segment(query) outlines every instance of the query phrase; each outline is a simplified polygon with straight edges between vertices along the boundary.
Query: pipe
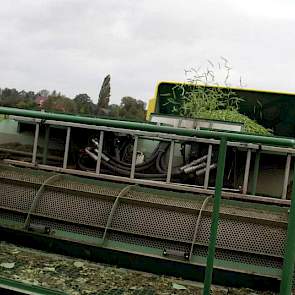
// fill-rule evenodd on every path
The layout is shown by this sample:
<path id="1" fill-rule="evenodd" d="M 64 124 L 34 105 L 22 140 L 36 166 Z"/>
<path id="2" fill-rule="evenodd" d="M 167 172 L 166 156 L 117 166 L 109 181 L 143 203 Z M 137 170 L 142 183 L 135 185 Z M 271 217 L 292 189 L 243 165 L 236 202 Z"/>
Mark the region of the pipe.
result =
<path id="1" fill-rule="evenodd" d="M 195 166 L 191 166 L 186 168 L 182 171 L 184 171 L 184 173 L 188 174 L 197 170 L 205 167 L 206 165 L 206 163 L 204 162 L 201 163 Z"/>
<path id="2" fill-rule="evenodd" d="M 200 163 L 206 160 L 208 156 L 209 155 L 204 155 L 206 156 L 203 156 L 181 167 L 180 166 L 180 170 L 184 170 L 192 166 Z"/>
<path id="3" fill-rule="evenodd" d="M 20 116 L 42 119 L 43 120 L 52 120 L 76 123 L 110 127 L 117 128 L 124 128 L 134 130 L 138 130 L 150 132 L 158 132 L 192 137 L 213 138 L 218 139 L 225 138 L 230 141 L 245 142 L 277 146 L 290 147 L 295 148 L 295 139 L 291 138 L 268 136 L 263 136 L 230 132 L 225 132 L 179 128 L 164 126 L 157 126 L 150 123 L 134 122 L 110 119 L 89 117 L 85 117 L 73 115 L 55 113 L 51 113 L 36 111 L 13 108 L 5 107 L 0 107 L 0 114 Z"/>

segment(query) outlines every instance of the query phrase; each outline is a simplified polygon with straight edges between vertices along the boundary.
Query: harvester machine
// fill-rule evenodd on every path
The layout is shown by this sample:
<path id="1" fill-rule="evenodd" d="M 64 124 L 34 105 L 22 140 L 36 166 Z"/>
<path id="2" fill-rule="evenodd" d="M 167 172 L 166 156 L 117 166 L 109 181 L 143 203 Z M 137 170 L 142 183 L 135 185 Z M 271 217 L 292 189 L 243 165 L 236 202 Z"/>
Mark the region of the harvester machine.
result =
<path id="1" fill-rule="evenodd" d="M 0 223 L 1 239 L 45 250 L 155 273 L 167 274 L 204 282 L 204 293 L 209 293 L 211 282 L 222 285 L 278 290 L 283 294 L 290 294 L 292 287 L 295 253 L 295 204 L 291 201 L 295 196 L 292 165 L 295 151 L 295 128 L 294 113 L 295 96 L 291 94 L 239 89 L 233 89 L 243 99 L 239 110 L 265 127 L 272 129 L 272 134 L 263 136 L 245 133 L 243 124 L 235 122 L 188 118 L 172 115 L 167 103 L 167 99 L 177 83 L 162 82 L 157 85 L 155 97 L 149 103 L 147 115 L 149 122 L 139 122 L 97 117 L 91 117 L 0 107 L 0 114 L 4 114 L 0 122 Z M 254 110 L 258 100 L 261 108 L 259 115 Z"/>

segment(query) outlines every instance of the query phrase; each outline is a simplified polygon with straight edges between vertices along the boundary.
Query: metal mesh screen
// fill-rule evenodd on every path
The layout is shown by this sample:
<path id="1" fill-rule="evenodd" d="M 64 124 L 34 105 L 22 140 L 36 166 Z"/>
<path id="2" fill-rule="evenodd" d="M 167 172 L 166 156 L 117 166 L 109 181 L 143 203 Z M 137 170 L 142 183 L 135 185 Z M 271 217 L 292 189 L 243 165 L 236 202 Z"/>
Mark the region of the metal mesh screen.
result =
<path id="1" fill-rule="evenodd" d="M 90 183 L 80 179 L 69 179 L 65 176 L 46 187 L 38 200 L 37 205 L 31 217 L 31 223 L 44 225 L 53 229 L 67 231 L 95 237 L 102 237 L 103 232 L 113 208 L 113 216 L 108 229 L 106 239 L 155 248 L 160 250 L 168 249 L 186 252 L 190 250 L 198 216 L 204 197 L 191 194 L 189 199 L 182 196 L 169 198 L 166 191 L 163 195 L 157 191 L 143 192 L 135 188 L 123 196 L 115 209 L 113 205 L 116 197 L 124 186 L 112 186 L 112 184 Z M 282 222 L 287 222 L 287 212 L 280 213 L 248 207 L 243 208 L 223 205 L 219 226 L 216 257 L 221 260 L 280 268 L 286 235 L 286 227 Z M 0 217 L 14 221 L 23 222 L 29 210 L 40 185 L 52 174 L 44 173 L 37 174 L 18 170 L 14 173 L 11 169 L 3 169 L 0 173 Z M 199 256 L 206 257 L 210 231 L 211 218 L 210 213 L 213 207 L 209 203 L 202 214 L 193 253 Z M 280 220 L 279 226 L 275 221 Z M 22 186 L 21 181 L 26 182 Z"/>

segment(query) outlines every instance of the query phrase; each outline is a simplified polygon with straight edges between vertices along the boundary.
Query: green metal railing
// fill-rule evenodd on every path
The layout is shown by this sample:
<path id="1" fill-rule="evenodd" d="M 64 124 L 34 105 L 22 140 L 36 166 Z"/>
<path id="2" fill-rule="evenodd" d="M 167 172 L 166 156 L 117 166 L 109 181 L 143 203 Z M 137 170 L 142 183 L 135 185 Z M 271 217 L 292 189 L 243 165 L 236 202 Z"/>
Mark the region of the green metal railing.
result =
<path id="1" fill-rule="evenodd" d="M 218 158 L 218 164 L 214 197 L 213 212 L 212 212 L 210 236 L 208 250 L 206 269 L 205 274 L 203 294 L 208 295 L 211 293 L 212 276 L 213 275 L 215 251 L 217 239 L 220 208 L 224 174 L 225 162 L 226 158 L 227 142 L 233 138 L 230 136 L 225 136 L 221 138 L 220 142 Z M 295 184 L 295 173 L 293 173 L 293 184 L 291 198 L 291 204 L 288 221 L 288 227 L 284 258 L 280 288 L 280 295 L 287 295 L 291 294 L 292 290 L 295 256 Z M 256 158 L 254 170 L 254 174 L 257 175 L 260 154 Z M 277 139 L 273 137 L 273 145 L 279 144 L 276 141 Z M 256 141 L 251 143 L 257 143 Z M 295 164 L 294 166 L 294 172 L 295 170 Z"/>
<path id="2" fill-rule="evenodd" d="M 227 144 L 226 138 L 222 138 L 220 144 L 219 148 L 218 163 L 216 179 L 213 210 L 212 214 L 211 223 L 211 230 L 209 243 L 208 250 L 207 263 L 205 275 L 204 285 L 204 289 L 203 294 L 210 294 L 211 284 L 214 265 L 214 260 L 216 244 L 218 231 L 219 216 L 221 200 L 221 196 L 223 183 L 226 154 Z"/>
<path id="3" fill-rule="evenodd" d="M 249 134 L 202 130 L 179 128 L 164 126 L 159 126 L 149 123 L 135 122 L 116 120 L 94 117 L 85 117 L 65 114 L 41 112 L 7 107 L 0 107 L 0 114 L 19 116 L 26 117 L 35 118 L 43 120 L 52 120 L 84 124 L 117 128 L 124 128 L 134 130 L 138 130 L 159 133 L 175 134 L 178 135 L 194 137 L 220 139 L 224 137 L 231 141 L 253 143 L 289 147 L 295 147 L 295 139 L 289 138 L 269 136 L 261 136 Z"/>
<path id="4" fill-rule="evenodd" d="M 270 136 L 261 136 L 248 134 L 210 131 L 199 130 L 169 127 L 165 126 L 157 126 L 152 124 L 135 122 L 131 122 L 98 118 L 93 118 L 60 114 L 41 112 L 10 108 L 0 107 L 0 114 L 28 117 L 44 120 L 52 120 L 75 123 L 118 128 L 122 128 L 152 132 L 157 133 L 166 133 L 194 137 L 216 139 L 220 140 L 217 171 L 216 180 L 210 237 L 208 251 L 203 294 L 208 295 L 210 294 L 214 264 L 215 249 L 216 245 L 218 231 L 219 215 L 221 200 L 221 195 L 223 184 L 224 170 L 226 157 L 227 143 L 232 141 L 275 146 L 288 147 L 295 148 L 295 139 L 291 138 L 287 138 Z M 280 291 L 280 295 L 287 295 L 291 294 L 295 257 L 295 223 L 295 195 L 295 173 L 293 173 L 293 185 L 291 199 L 291 204 L 288 223 L 288 227 L 283 266 Z M 260 151 L 256 156 L 254 168 L 254 178 L 257 179 L 260 156 Z M 251 190 L 254 194 L 256 190 L 256 181 L 255 180 Z"/>

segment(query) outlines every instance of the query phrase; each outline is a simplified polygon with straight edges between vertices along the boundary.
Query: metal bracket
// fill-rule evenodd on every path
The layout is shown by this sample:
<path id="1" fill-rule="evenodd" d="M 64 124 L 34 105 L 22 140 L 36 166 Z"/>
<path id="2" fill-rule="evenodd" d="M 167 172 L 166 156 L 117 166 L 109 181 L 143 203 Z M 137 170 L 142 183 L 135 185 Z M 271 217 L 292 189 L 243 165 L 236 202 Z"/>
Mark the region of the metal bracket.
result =
<path id="1" fill-rule="evenodd" d="M 29 229 L 30 223 L 30 218 L 31 214 L 35 211 L 36 208 L 40 197 L 45 189 L 46 185 L 47 185 L 56 178 L 63 176 L 64 175 L 59 174 L 55 174 L 46 179 L 40 187 L 37 192 L 34 198 L 30 208 L 27 215 L 23 228 L 27 230 Z"/>
<path id="2" fill-rule="evenodd" d="M 188 260 L 191 260 L 193 254 L 193 250 L 194 246 L 198 231 L 200 223 L 202 212 L 205 208 L 209 200 L 210 199 L 213 197 L 209 196 L 203 201 L 203 202 L 198 215 L 197 221 L 195 227 L 195 229 L 191 246 L 190 252 L 188 256 Z"/>
<path id="3" fill-rule="evenodd" d="M 119 193 L 116 198 L 114 202 L 108 218 L 107 223 L 105 227 L 104 232 L 102 239 L 101 246 L 103 245 L 106 239 L 107 231 L 108 230 L 110 226 L 115 212 L 119 204 L 120 197 L 121 199 L 125 194 L 129 192 L 132 187 L 137 186 L 135 185 L 129 185 L 125 187 L 124 187 Z"/>
<path id="4" fill-rule="evenodd" d="M 167 256 L 172 256 L 176 258 L 180 258 L 182 259 L 189 260 L 189 254 L 187 252 L 179 251 L 180 250 L 166 249 L 167 248 L 163 249 L 163 253 L 162 253 L 164 257 Z"/>

